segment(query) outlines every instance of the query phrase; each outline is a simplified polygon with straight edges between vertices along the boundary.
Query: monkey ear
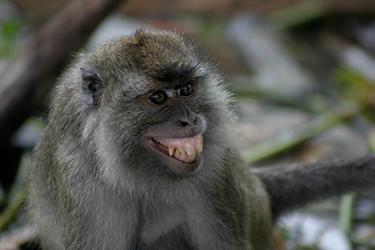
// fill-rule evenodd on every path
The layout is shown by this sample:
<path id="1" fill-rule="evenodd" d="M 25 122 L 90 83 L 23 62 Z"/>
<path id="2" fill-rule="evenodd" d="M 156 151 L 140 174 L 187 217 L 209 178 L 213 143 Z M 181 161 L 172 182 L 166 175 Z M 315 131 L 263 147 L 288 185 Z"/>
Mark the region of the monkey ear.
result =
<path id="1" fill-rule="evenodd" d="M 80 68 L 81 72 L 82 80 L 82 89 L 87 98 L 87 103 L 91 105 L 98 106 L 100 103 L 101 96 L 102 90 L 102 82 L 100 78 L 97 73 L 96 74 L 93 70 L 84 68 Z"/>

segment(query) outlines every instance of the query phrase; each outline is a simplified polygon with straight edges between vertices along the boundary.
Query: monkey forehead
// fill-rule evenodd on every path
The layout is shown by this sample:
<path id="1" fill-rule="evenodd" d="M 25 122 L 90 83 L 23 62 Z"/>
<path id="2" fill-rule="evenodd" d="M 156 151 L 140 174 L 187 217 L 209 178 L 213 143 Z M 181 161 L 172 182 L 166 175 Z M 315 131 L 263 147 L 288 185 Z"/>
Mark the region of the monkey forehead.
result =
<path id="1" fill-rule="evenodd" d="M 120 69 L 130 69 L 134 71 L 139 71 L 153 78 L 160 77 L 161 73 L 169 72 L 174 68 L 178 69 L 180 72 L 193 67 L 193 65 L 198 64 L 198 59 L 195 52 L 195 48 L 190 41 L 175 33 L 163 31 L 156 32 L 144 31 L 137 31 L 134 35 L 122 37 L 104 44 L 96 50 L 96 62 L 102 65 L 107 65 L 111 67 L 117 67 Z"/>
<path id="2" fill-rule="evenodd" d="M 123 81 L 118 82 L 121 84 L 120 89 L 121 87 L 123 93 L 128 97 L 132 98 L 139 97 L 137 96 L 148 94 L 148 93 L 157 89 L 160 88 L 160 83 L 157 82 L 152 79 L 149 78 L 142 74 L 140 74 L 136 72 L 132 72 L 130 73 L 126 73 L 126 77 L 125 75 L 123 79 L 127 79 Z"/>

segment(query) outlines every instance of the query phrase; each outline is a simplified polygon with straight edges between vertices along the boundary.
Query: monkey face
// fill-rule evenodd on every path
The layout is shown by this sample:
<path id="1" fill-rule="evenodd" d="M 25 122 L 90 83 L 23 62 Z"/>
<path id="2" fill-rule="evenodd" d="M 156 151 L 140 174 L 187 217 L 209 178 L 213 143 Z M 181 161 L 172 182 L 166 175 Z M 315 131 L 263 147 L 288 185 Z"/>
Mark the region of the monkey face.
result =
<path id="1" fill-rule="evenodd" d="M 113 148 L 124 147 L 123 154 L 129 157 L 123 161 L 128 163 L 130 158 L 135 158 L 137 169 L 142 166 L 152 171 L 159 170 L 163 173 L 181 176 L 196 173 L 204 162 L 205 141 L 208 137 L 207 129 L 210 116 L 205 112 L 204 105 L 206 97 L 205 91 L 206 87 L 205 78 L 193 70 L 189 70 L 189 75 L 179 76 L 172 80 L 170 79 L 161 81 L 151 78 L 144 79 L 140 76 L 134 76 L 127 81 L 134 83 L 134 78 L 140 79 L 144 86 L 142 93 L 132 92 L 125 86 L 123 91 L 127 96 L 123 94 L 103 100 L 110 103 L 102 105 L 105 110 L 106 126 L 111 126 L 108 132 L 107 139 L 114 137 L 114 142 L 119 144 Z M 113 131 L 122 131 L 121 136 L 115 136 Z"/>
<path id="2" fill-rule="evenodd" d="M 95 140 L 102 142 L 100 147 L 109 149 L 100 152 L 111 152 L 112 158 L 120 159 L 124 166 L 139 172 L 170 174 L 176 176 L 192 175 L 202 168 L 203 162 L 212 160 L 221 145 L 226 145 L 223 126 L 230 120 L 227 104 L 229 98 L 221 83 L 221 78 L 212 65 L 201 58 L 197 51 L 188 41 L 173 33 L 163 32 L 159 33 L 141 32 L 132 37 L 117 40 L 100 48 L 89 60 L 96 74 L 92 75 L 90 70 L 82 70 L 82 79 L 89 84 L 83 89 L 91 94 L 90 105 L 96 107 L 100 122 L 100 138 Z"/>
<path id="3" fill-rule="evenodd" d="M 195 97 L 197 90 L 197 80 L 187 80 L 179 79 L 182 83 L 173 88 L 165 88 L 156 90 L 145 96 L 138 97 L 145 106 L 152 109 L 158 109 L 155 113 L 161 112 L 169 114 L 164 121 L 153 125 L 149 126 L 143 136 L 144 143 L 149 152 L 156 155 L 174 174 L 186 174 L 194 172 L 201 165 L 203 156 L 202 155 L 203 147 L 204 143 L 203 134 L 206 128 L 206 122 L 205 118 L 192 108 L 191 102 Z"/>

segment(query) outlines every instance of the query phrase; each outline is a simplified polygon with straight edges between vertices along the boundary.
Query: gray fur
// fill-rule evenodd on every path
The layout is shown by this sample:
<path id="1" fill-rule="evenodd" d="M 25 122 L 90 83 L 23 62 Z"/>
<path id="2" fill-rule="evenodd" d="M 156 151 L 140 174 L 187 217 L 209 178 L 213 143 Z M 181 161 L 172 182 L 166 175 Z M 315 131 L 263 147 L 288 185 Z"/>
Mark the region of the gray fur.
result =
<path id="1" fill-rule="evenodd" d="M 61 250 L 91 249 L 184 250 L 227 250 L 231 249 L 248 250 L 272 250 L 272 223 L 281 213 L 315 200 L 375 185 L 374 156 L 348 161 L 338 161 L 313 164 L 309 167 L 291 166 L 277 170 L 273 169 L 255 170 L 255 175 L 249 172 L 233 148 L 231 136 L 235 120 L 230 107 L 230 96 L 223 86 L 222 78 L 215 68 L 189 41 L 174 33 L 139 31 L 134 36 L 124 37 L 107 42 L 91 53 L 81 55 L 60 79 L 54 95 L 49 117 L 49 122 L 35 151 L 33 161 L 29 171 L 29 211 L 33 222 L 39 230 L 39 238 L 44 249 Z M 204 145 L 201 164 L 192 172 L 174 172 L 167 167 L 167 163 L 146 148 L 144 142 L 145 134 L 160 133 L 168 137 L 192 134 L 198 128 L 203 130 Z M 199 77 L 198 88 L 194 97 L 156 108 L 145 104 L 145 94 L 161 88 L 174 89 L 180 82 L 174 78 L 186 68 L 191 68 L 190 77 Z M 193 116 L 199 120 L 199 126 L 183 127 L 176 125 L 182 119 L 189 119 Z"/>
<path id="2" fill-rule="evenodd" d="M 123 37 L 104 44 L 92 53 L 80 56 L 61 78 L 54 95 L 48 123 L 41 140 L 35 150 L 33 163 L 29 172 L 30 193 L 29 198 L 29 210 L 33 221 L 39 230 L 40 241 L 45 249 L 205 249 L 255 249 L 263 250 L 272 249 L 271 236 L 271 218 L 267 195 L 259 180 L 245 170 L 245 166 L 232 149 L 230 134 L 233 124 L 233 116 L 229 106 L 230 99 L 215 68 L 202 57 L 190 42 L 174 33 L 141 31 L 130 37 Z M 169 173 L 163 162 L 146 150 L 141 141 L 143 133 L 160 125 L 173 133 L 172 121 L 183 114 L 178 109 L 188 109 L 200 115 L 205 127 L 204 139 L 203 162 L 194 173 L 177 175 Z M 157 79 L 159 73 L 186 65 L 194 68 L 194 74 L 201 76 L 197 93 L 193 100 L 180 103 L 161 112 L 146 107 L 138 102 L 138 97 L 150 90 L 168 86 L 174 83 Z M 87 93 L 87 87 L 82 79 L 82 69 L 96 73 L 101 80 L 100 94 L 94 97 Z"/>

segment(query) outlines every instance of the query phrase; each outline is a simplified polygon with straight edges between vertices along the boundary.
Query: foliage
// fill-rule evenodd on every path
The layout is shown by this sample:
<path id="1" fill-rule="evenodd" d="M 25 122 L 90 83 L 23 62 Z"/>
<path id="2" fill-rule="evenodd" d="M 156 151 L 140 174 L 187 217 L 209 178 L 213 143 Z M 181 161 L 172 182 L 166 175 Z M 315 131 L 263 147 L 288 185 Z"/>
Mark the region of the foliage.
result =
<path id="1" fill-rule="evenodd" d="M 16 41 L 20 32 L 22 25 L 22 24 L 21 20 L 15 17 L 13 17 L 8 19 L 1 22 L 0 23 L 0 58 L 7 57 L 14 55 L 16 52 Z"/>

